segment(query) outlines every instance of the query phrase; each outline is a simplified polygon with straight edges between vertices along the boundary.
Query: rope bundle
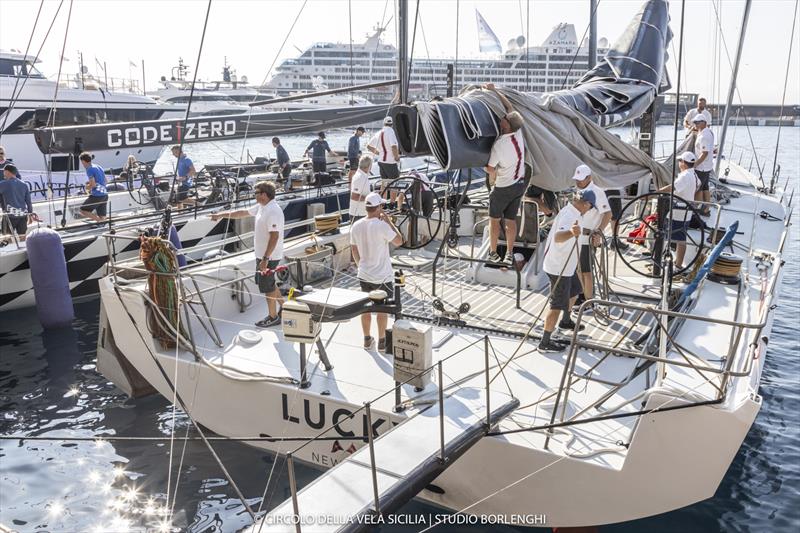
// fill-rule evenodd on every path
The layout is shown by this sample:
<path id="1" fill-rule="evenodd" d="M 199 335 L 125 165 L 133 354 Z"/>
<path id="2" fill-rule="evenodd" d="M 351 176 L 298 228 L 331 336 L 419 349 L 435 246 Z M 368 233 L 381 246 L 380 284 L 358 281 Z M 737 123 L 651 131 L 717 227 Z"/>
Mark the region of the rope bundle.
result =
<path id="1" fill-rule="evenodd" d="M 176 256 L 169 246 L 169 242 L 157 237 L 141 237 L 140 258 L 143 262 L 146 269 L 152 273 L 148 275 L 148 294 L 172 329 L 168 329 L 162 322 L 162 317 L 157 313 L 151 313 L 148 319 L 151 331 L 164 349 L 176 347 L 176 337 L 170 332 L 178 329 L 179 297 L 179 291 L 176 277 L 178 273 L 178 262 Z"/>

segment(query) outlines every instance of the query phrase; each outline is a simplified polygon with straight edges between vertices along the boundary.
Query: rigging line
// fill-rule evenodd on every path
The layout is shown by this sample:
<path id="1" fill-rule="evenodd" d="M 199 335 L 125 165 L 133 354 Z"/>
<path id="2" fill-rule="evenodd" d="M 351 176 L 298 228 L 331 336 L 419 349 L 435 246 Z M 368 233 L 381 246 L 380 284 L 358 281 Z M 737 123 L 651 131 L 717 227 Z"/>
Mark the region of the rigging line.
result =
<path id="1" fill-rule="evenodd" d="M 20 76 L 16 76 L 15 83 L 11 93 L 10 101 L 10 105 L 5 114 L 2 125 L 0 128 L 0 137 L 2 136 L 2 132 L 5 128 L 6 123 L 14 102 L 18 96 L 17 91 L 18 85 L 20 80 Z M 39 8 L 37 12 L 27 45 L 24 54 L 24 58 L 27 58 L 30 48 L 44 3 L 44 0 L 41 0 Z M 31 75 L 27 68 L 25 79 L 26 79 Z M 33 66 L 35 65 L 35 60 Z"/>
<path id="2" fill-rule="evenodd" d="M 591 19 L 577 45 L 574 55 L 573 55 L 569 68 L 562 83 L 560 90 L 565 89 L 567 84 L 568 78 L 572 71 L 578 54 L 580 52 L 581 46 L 585 39 L 589 31 L 591 23 Z M 602 0 L 597 0 L 597 1 L 590 15 L 590 19 L 596 17 L 596 12 Z"/>
<path id="3" fill-rule="evenodd" d="M 408 98 L 408 93 L 413 67 L 413 60 L 416 38 L 417 24 L 419 20 L 420 4 L 420 0 L 417 0 L 413 31 L 412 34 L 412 40 L 411 49 L 408 61 L 408 65 L 406 81 L 405 93 Z M 407 102 L 400 102 L 403 104 Z"/>
<path id="4" fill-rule="evenodd" d="M 671 163 L 671 183 L 669 201 L 669 209 L 667 221 L 667 237 L 666 244 L 663 251 L 663 257 L 671 256 L 673 213 L 673 206 L 675 202 L 675 181 L 678 167 L 678 163 L 675 159 L 678 145 L 679 106 L 680 102 L 683 60 L 684 31 L 685 15 L 685 4 L 686 0 L 681 0 L 681 19 L 679 35 L 679 43 L 677 60 L 678 64 L 678 68 L 676 86 L 676 92 L 675 111 L 673 133 L 673 160 Z M 664 278 L 667 291 L 671 291 L 672 287 L 672 259 L 665 265 L 661 272 Z M 657 258 L 653 258 L 660 261 L 665 259 Z M 664 302 L 666 305 L 666 297 L 664 297 Z M 712 156 L 709 152 L 708 157 Z"/>
<path id="5" fill-rule="evenodd" d="M 454 87 L 458 87 L 458 64 L 459 42 L 459 22 L 460 0 L 456 0 L 456 17 L 455 24 L 456 22 L 455 35 L 455 51 L 454 64 L 453 83 Z"/>
<path id="6" fill-rule="evenodd" d="M 205 38 L 212 0 L 208 0 L 207 8 L 196 61 L 190 92 L 185 115 L 183 122 L 183 130 L 186 129 L 191 109 L 200 62 Z M 180 123 L 178 132 L 179 138 L 179 157 L 175 159 L 174 168 L 174 173 L 177 178 L 177 171 L 177 167 L 184 143 L 185 136 L 181 134 Z M 177 179 L 171 181 L 170 198 L 174 196 Z"/>
<path id="7" fill-rule="evenodd" d="M 432 64 L 425 32 L 424 29 L 424 25 L 422 20 L 420 17 L 420 30 L 422 35 L 423 43 L 425 47 L 426 54 L 428 65 L 431 75 L 431 83 L 435 83 L 432 81 L 435 80 L 435 70 Z M 428 93 L 430 93 L 430 88 L 430 84 L 427 84 L 428 89 Z M 430 97 L 430 94 L 426 96 Z"/>
<path id="8" fill-rule="evenodd" d="M 350 63 L 349 67 L 350 75 L 350 85 L 353 86 L 355 85 L 354 78 L 354 65 L 352 25 L 352 0 L 348 0 L 348 18 L 349 40 L 349 45 Z M 353 96 L 353 92 L 351 91 L 350 105 L 353 105 L 354 101 Z"/>
<path id="9" fill-rule="evenodd" d="M 537 469 L 475 501 L 471 504 L 455 512 L 454 514 L 460 514 L 519 484 L 566 459 L 571 458 L 570 454 L 565 453 L 560 457 Z M 666 408 L 670 404 L 687 396 L 706 384 L 710 383 L 713 378 L 707 378 L 691 388 L 661 404 L 643 412 L 640 416 L 643 417 L 649 414 L 653 414 Z M 595 438 L 595 440 L 604 440 L 621 428 L 615 427 L 600 436 Z M 435 523 L 419 531 L 418 533 L 424 533 L 438 526 L 442 522 L 435 522 Z M 564 450 L 574 453 L 586 449 L 590 446 L 591 442 L 583 442 L 581 450 Z"/>
<path id="10" fill-rule="evenodd" d="M 526 0 L 526 26 L 525 30 L 526 36 L 526 43 L 525 41 L 526 51 L 525 55 L 526 61 L 525 75 L 526 79 L 525 86 L 527 91 L 531 91 L 530 80 L 530 0 Z"/>
<path id="11" fill-rule="evenodd" d="M 771 183 L 770 184 L 770 193 L 774 188 L 775 174 L 777 163 L 778 152 L 780 141 L 783 122 L 782 120 L 785 102 L 793 48 L 798 9 L 798 5 L 800 4 L 800 0 L 796 0 L 792 22 L 792 27 L 790 41 L 790 45 L 788 53 L 786 71 L 782 97 L 779 118 L 777 136 L 775 147 L 775 152 L 773 162 Z"/>
<path id="12" fill-rule="evenodd" d="M 47 122 L 54 126 L 55 119 L 57 98 L 60 85 L 59 81 L 61 76 L 62 68 L 64 60 L 64 54 L 68 36 L 71 17 L 71 13 L 73 4 L 73 0 L 70 1 L 67 20 L 65 30 L 64 39 L 62 43 L 62 48 L 59 63 L 59 67 L 55 87 L 52 106 L 48 118 Z"/>
<path id="13" fill-rule="evenodd" d="M 304 1 L 299 10 L 287 33 L 285 38 L 275 55 L 272 62 L 269 67 L 265 76 L 262 80 L 262 86 L 266 83 L 267 79 L 272 71 L 277 60 L 286 44 L 306 5 L 308 0 L 304 0 Z M 253 101 L 255 101 L 258 97 L 256 94 Z"/>

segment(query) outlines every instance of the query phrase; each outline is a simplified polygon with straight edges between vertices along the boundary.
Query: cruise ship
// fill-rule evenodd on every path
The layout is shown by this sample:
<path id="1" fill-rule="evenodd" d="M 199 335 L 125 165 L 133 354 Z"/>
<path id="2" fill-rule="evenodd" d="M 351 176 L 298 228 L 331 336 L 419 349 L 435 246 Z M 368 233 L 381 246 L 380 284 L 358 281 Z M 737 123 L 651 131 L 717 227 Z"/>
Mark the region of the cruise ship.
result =
<path id="1" fill-rule="evenodd" d="M 448 64 L 454 64 L 454 85 L 456 89 L 474 83 L 484 83 L 489 80 L 497 84 L 523 91 L 552 91 L 573 85 L 588 68 L 588 45 L 586 40 L 580 44 L 573 24 L 559 23 L 540 46 L 526 46 L 525 38 L 521 36 L 509 40 L 505 51 L 482 59 L 458 59 L 413 57 L 409 93 L 411 98 L 429 98 L 446 95 Z M 364 42 L 350 47 L 349 43 L 316 43 L 304 51 L 299 57 L 283 61 L 265 88 L 282 95 L 298 91 L 312 90 L 322 77 L 326 86 L 332 89 L 396 79 L 398 48 L 381 40 L 386 27 L 377 26 Z M 391 101 L 395 90 L 389 87 L 362 94 L 375 104 Z M 608 40 L 602 37 L 598 42 L 597 57 L 602 58 L 608 50 Z"/>

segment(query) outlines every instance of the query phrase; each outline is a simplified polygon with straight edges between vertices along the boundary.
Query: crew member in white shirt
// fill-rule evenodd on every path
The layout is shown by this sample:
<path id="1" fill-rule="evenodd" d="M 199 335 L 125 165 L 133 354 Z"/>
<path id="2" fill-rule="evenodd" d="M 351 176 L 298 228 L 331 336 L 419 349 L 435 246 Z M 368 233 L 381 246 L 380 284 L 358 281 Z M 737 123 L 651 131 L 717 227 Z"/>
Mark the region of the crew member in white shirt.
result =
<path id="1" fill-rule="evenodd" d="M 358 161 L 358 169 L 352 177 L 350 185 L 350 194 L 349 215 L 351 225 L 355 223 L 358 219 L 363 218 L 366 214 L 365 200 L 367 195 L 371 192 L 370 173 L 373 163 L 373 158 L 368 155 L 362 155 Z"/>
<path id="2" fill-rule="evenodd" d="M 367 149 L 377 157 L 381 181 L 381 196 L 386 197 L 385 192 L 389 183 L 400 176 L 399 164 L 400 160 L 400 156 L 397 137 L 392 126 L 393 124 L 392 118 L 387 116 L 383 122 L 383 128 L 374 135 L 367 144 Z M 396 191 L 392 191 L 391 196 L 392 203 L 396 200 Z"/>
<path id="3" fill-rule="evenodd" d="M 391 261 L 389 245 L 400 246 L 403 242 L 402 234 L 383 211 L 382 206 L 386 201 L 376 192 L 370 192 L 365 199 L 366 217 L 359 220 L 350 228 L 350 242 L 353 256 L 358 268 L 358 277 L 362 291 L 369 292 L 376 290 L 384 290 L 388 297 L 392 297 L 394 274 Z M 378 349 L 383 352 L 386 347 L 385 334 L 389 316 L 384 313 L 377 313 L 378 341 Z M 361 321 L 364 338 L 364 349 L 372 348 L 374 340 L 370 333 L 371 325 L 371 313 L 362 313 Z"/>
<path id="4" fill-rule="evenodd" d="M 700 97 L 696 108 L 690 109 L 686 114 L 684 120 L 684 128 L 685 126 L 687 136 L 696 130 L 693 120 L 698 114 L 702 114 L 706 119 L 706 124 L 710 126 L 712 118 L 710 113 L 706 106 L 706 100 L 704 97 Z"/>
<path id="5" fill-rule="evenodd" d="M 692 152 L 686 151 L 677 159 L 680 171 L 674 182 L 674 195 L 679 198 L 673 206 L 672 213 L 672 241 L 676 243 L 675 271 L 682 269 L 686 250 L 686 236 L 691 215 L 691 211 L 687 208 L 694 199 L 700 182 L 694 169 L 696 157 Z M 670 193 L 673 189 L 673 185 L 667 185 L 659 189 L 659 192 Z"/>
<path id="6" fill-rule="evenodd" d="M 516 217 L 525 188 L 525 146 L 522 131 L 523 119 L 505 96 L 496 91 L 494 84 L 488 83 L 483 88 L 495 92 L 505 108 L 506 114 L 500 121 L 501 134 L 494 143 L 486 170 L 489 182 L 492 187 L 489 198 L 490 240 L 489 262 L 498 263 L 513 264 L 515 238 L 517 230 Z M 497 251 L 501 220 L 505 220 L 505 233 L 507 249 L 504 259 L 500 257 Z"/>
<path id="7" fill-rule="evenodd" d="M 577 167 L 573 176 L 579 192 L 586 190 L 593 191 L 595 195 L 595 208 L 583 217 L 581 223 L 581 234 L 578 240 L 580 249 L 579 262 L 580 278 L 583 289 L 582 298 L 578 298 L 578 304 L 593 297 L 592 256 L 594 252 L 592 247 L 600 244 L 603 232 L 612 218 L 612 212 L 604 190 L 594 183 L 591 170 L 587 165 L 582 164 Z"/>
<path id="8" fill-rule="evenodd" d="M 255 282 L 260 292 L 264 293 L 267 301 L 268 315 L 263 319 L 255 323 L 256 326 L 266 328 L 280 324 L 280 311 L 279 306 L 284 302 L 275 282 L 275 269 L 283 258 L 284 226 L 284 214 L 282 208 L 274 201 L 276 192 L 275 184 L 270 181 L 260 181 L 254 186 L 256 205 L 248 209 L 222 212 L 210 215 L 211 219 L 216 221 L 222 218 L 238 219 L 255 216 L 254 239 L 254 249 L 256 261 Z"/>
<path id="9" fill-rule="evenodd" d="M 547 239 L 544 253 L 543 268 L 549 279 L 550 283 L 549 310 L 545 316 L 543 335 L 538 346 L 539 352 L 558 352 L 565 348 L 566 344 L 553 340 L 551 335 L 555 329 L 559 314 L 564 314 L 558 325 L 560 329 L 575 331 L 576 323 L 570 318 L 570 311 L 581 289 L 576 273 L 578 261 L 578 246 L 577 239 L 581 234 L 581 218 L 594 208 L 595 194 L 592 190 L 585 190 L 575 199 L 560 210 L 554 221 Z"/>
<path id="10" fill-rule="evenodd" d="M 696 201 L 707 202 L 701 206 L 701 214 L 704 216 L 710 216 L 710 209 L 708 203 L 711 199 L 709 184 L 711 174 L 713 167 L 714 136 L 708 127 L 708 123 L 704 114 L 698 114 L 692 119 L 697 129 L 694 152 L 696 157 L 694 169 L 700 182 L 700 187 L 695 196 Z"/>

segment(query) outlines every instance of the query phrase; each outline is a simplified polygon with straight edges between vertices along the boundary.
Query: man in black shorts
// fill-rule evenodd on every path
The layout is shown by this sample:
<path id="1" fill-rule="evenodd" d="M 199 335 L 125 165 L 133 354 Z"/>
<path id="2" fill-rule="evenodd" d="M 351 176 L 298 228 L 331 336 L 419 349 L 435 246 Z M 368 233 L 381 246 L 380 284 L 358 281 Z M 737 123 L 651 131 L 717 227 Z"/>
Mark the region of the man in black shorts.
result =
<path id="1" fill-rule="evenodd" d="M 17 177 L 18 171 L 14 165 L 6 163 L 3 169 L 3 178 L 0 182 L 0 207 L 3 213 L 2 218 L 2 234 L 9 234 L 16 233 L 20 239 L 25 241 L 28 221 L 39 220 L 33 212 L 30 190 L 28 186 Z"/>
<path id="2" fill-rule="evenodd" d="M 330 149 L 329 143 L 325 140 L 326 136 L 324 132 L 318 132 L 318 138 L 312 141 L 306 149 L 306 157 L 310 152 L 312 160 L 312 167 L 315 174 L 319 172 L 327 172 L 327 158 L 326 154 L 333 156 L 337 155 Z"/>
<path id="3" fill-rule="evenodd" d="M 81 215 L 91 219 L 96 222 L 102 222 L 106 220 L 108 199 L 106 184 L 106 178 L 104 169 L 99 165 L 92 162 L 93 156 L 87 152 L 82 152 L 79 157 L 82 166 L 85 168 L 88 181 L 86 185 L 88 196 L 81 206 L 80 211 Z"/>
<path id="4" fill-rule="evenodd" d="M 584 214 L 595 208 L 595 193 L 587 188 L 577 198 L 560 210 L 554 221 L 546 242 L 544 255 L 543 268 L 550 281 L 549 309 L 545 317 L 543 334 L 538 348 L 540 352 L 557 352 L 565 349 L 565 345 L 550 338 L 555 329 L 559 314 L 563 314 L 558 326 L 561 330 L 574 330 L 576 325 L 570 316 L 571 308 L 582 288 L 576 273 L 578 262 L 579 248 L 577 239 L 581 234 L 581 220 Z"/>
<path id="5" fill-rule="evenodd" d="M 387 116 L 383 122 L 383 128 L 374 135 L 367 144 L 367 148 L 375 157 L 378 163 L 381 180 L 381 195 L 386 198 L 386 190 L 390 183 L 400 176 L 400 166 L 399 168 L 400 157 L 398 140 L 394 130 L 392 118 Z M 392 190 L 389 196 L 392 203 L 396 201 L 397 190 Z"/>
<path id="6" fill-rule="evenodd" d="M 285 148 L 281 144 L 279 137 L 273 137 L 272 144 L 276 151 L 276 162 L 278 166 L 278 172 L 282 179 L 287 180 L 291 173 L 292 168 L 290 158 Z M 289 182 L 290 187 L 291 189 L 291 182 Z"/>
<path id="7" fill-rule="evenodd" d="M 522 130 L 523 120 L 521 115 L 515 111 L 506 97 L 495 90 L 494 84 L 489 83 L 484 88 L 497 94 L 505 109 L 506 113 L 500 120 L 501 135 L 497 138 L 492 148 L 486 169 L 489 182 L 493 187 L 489 197 L 490 241 L 489 262 L 498 264 L 503 263 L 513 265 L 514 247 L 517 229 L 516 218 L 525 188 L 525 148 Z M 504 260 L 498 255 L 497 248 L 500 231 L 501 219 L 505 220 L 505 233 L 507 248 Z"/>

